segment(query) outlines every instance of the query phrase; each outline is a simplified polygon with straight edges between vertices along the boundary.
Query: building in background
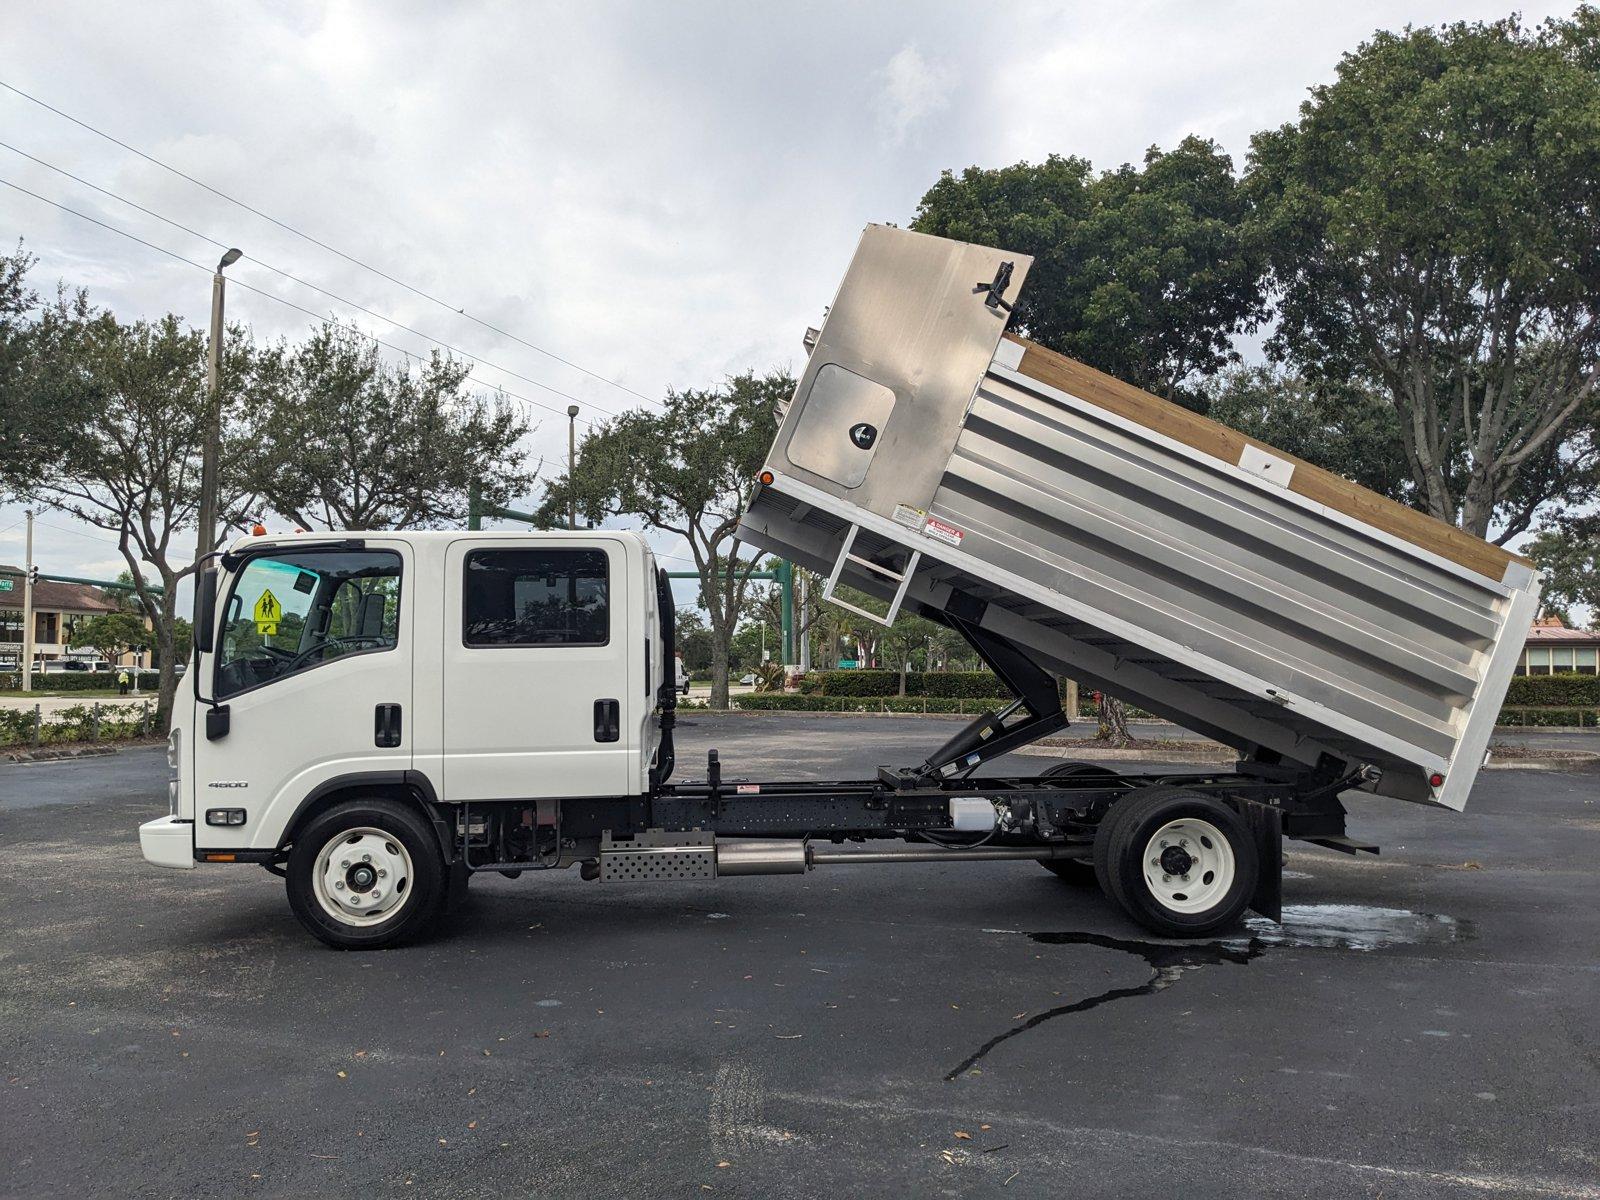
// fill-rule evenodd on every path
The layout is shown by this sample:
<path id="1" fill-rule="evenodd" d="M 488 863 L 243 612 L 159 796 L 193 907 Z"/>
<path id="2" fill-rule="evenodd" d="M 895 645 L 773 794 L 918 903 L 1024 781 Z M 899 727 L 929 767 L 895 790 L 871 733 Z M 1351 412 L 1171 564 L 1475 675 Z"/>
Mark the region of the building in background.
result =
<path id="1" fill-rule="evenodd" d="M 71 650 L 67 644 L 77 621 L 100 614 L 118 611 L 119 605 L 94 586 L 41 580 L 34 587 L 35 663 L 44 663 L 73 659 L 98 659 L 100 655 L 89 649 Z M 0 564 L 0 670 L 19 669 L 23 638 L 22 613 L 25 575 L 19 567 Z M 124 655 L 124 659 L 131 665 L 133 656 Z"/>
<path id="2" fill-rule="evenodd" d="M 1558 617 L 1539 618 L 1529 632 L 1522 657 L 1516 669 L 1517 675 L 1543 675 L 1573 673 L 1592 675 L 1600 673 L 1600 631 L 1571 629 Z"/>

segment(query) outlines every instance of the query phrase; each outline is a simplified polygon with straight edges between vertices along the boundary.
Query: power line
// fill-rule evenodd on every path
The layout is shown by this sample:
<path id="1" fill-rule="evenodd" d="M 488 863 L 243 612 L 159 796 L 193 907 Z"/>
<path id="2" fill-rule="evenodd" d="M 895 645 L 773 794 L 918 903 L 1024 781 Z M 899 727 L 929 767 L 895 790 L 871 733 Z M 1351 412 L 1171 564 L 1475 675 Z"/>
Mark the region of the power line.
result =
<path id="1" fill-rule="evenodd" d="M 71 115 L 1 79 L 0 86 L 62 118 L 122 148 L 144 160 L 290 233 L 498 335 L 518 343 L 579 372 L 624 391 L 648 403 L 660 405 L 661 401 L 644 394 L 466 312 L 465 307 L 452 304 L 412 284 L 397 278 L 294 227 Z"/>
<path id="2" fill-rule="evenodd" d="M 108 223 L 41 195 L 0 177 L 0 184 L 47 204 L 60 210 L 208 274 L 213 274 L 212 270 L 171 250 L 148 241 Z M 326 320 L 322 315 L 251 284 L 235 279 L 234 286 L 264 297 L 320 321 Z M 420 363 L 423 358 L 413 352 L 379 338 L 352 324 L 348 327 L 359 336 Z M 539 408 L 558 416 L 568 416 L 565 412 L 502 387 L 497 389 L 502 394 L 524 404 Z M 595 423 L 579 416 L 579 421 L 593 428 Z M 556 394 L 561 395 L 578 403 L 574 397 L 549 389 Z"/>
<path id="3" fill-rule="evenodd" d="M 474 361 L 567 400 L 596 409 L 606 416 L 618 416 L 590 401 L 583 401 L 561 390 L 443 341 L 379 312 L 331 291 L 257 258 L 246 256 L 246 261 L 272 272 L 297 285 L 304 287 L 447 350 L 465 359 Z M 0 141 L 0 146 L 98 193 L 128 206 L 141 213 L 223 250 L 229 249 L 228 244 L 143 206 L 119 194 L 102 187 L 7 143 Z"/>

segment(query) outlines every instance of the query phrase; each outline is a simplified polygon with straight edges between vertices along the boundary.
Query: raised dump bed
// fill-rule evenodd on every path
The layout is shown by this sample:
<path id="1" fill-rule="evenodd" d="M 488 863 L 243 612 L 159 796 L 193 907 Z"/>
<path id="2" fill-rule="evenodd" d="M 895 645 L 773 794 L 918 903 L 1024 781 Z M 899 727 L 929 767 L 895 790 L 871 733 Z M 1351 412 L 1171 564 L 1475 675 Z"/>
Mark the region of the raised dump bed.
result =
<path id="1" fill-rule="evenodd" d="M 933 618 L 950 613 L 1020 648 L 1036 662 L 1236 748 L 1249 760 L 1367 771 L 1364 787 L 1388 796 L 1463 808 L 1537 603 L 1539 576 L 1524 559 L 1072 360 L 1006 334 L 1009 304 L 1026 284 L 1029 257 L 880 226 L 868 227 L 813 348 L 739 532 L 744 541 L 813 569 L 884 602 L 867 615 L 886 620 L 908 606 Z"/>

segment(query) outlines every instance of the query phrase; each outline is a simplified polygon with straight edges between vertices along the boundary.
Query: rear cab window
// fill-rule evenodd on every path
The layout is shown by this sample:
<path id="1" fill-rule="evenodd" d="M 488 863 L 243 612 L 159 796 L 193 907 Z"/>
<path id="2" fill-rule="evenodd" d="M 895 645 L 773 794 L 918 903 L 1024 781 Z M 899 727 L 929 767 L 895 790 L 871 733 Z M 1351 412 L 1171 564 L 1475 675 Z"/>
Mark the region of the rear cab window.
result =
<path id="1" fill-rule="evenodd" d="M 483 549 L 471 551 L 465 559 L 461 642 L 467 647 L 604 646 L 610 640 L 610 579 L 607 553 L 601 548 Z"/>

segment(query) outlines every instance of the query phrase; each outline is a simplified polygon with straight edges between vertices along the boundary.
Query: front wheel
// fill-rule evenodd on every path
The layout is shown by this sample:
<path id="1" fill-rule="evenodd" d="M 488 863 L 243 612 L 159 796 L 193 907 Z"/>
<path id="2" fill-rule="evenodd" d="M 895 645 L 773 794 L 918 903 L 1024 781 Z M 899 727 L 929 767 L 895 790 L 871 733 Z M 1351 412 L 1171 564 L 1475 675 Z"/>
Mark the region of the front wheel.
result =
<path id="1" fill-rule="evenodd" d="M 1260 868 L 1254 841 L 1242 819 L 1223 802 L 1197 792 L 1162 787 L 1135 793 L 1116 803 L 1096 838 L 1106 891 L 1137 921 L 1157 934 L 1172 937 L 1202 937 L 1231 926 L 1239 920 L 1255 892 Z"/>
<path id="2" fill-rule="evenodd" d="M 324 943 L 342 949 L 376 949 L 391 946 L 426 929 L 437 915 L 444 892 L 444 868 L 434 833 L 420 813 L 409 806 L 383 797 L 340 802 L 317 816 L 298 832 L 287 863 L 286 884 L 290 906 L 303 925 Z"/>

